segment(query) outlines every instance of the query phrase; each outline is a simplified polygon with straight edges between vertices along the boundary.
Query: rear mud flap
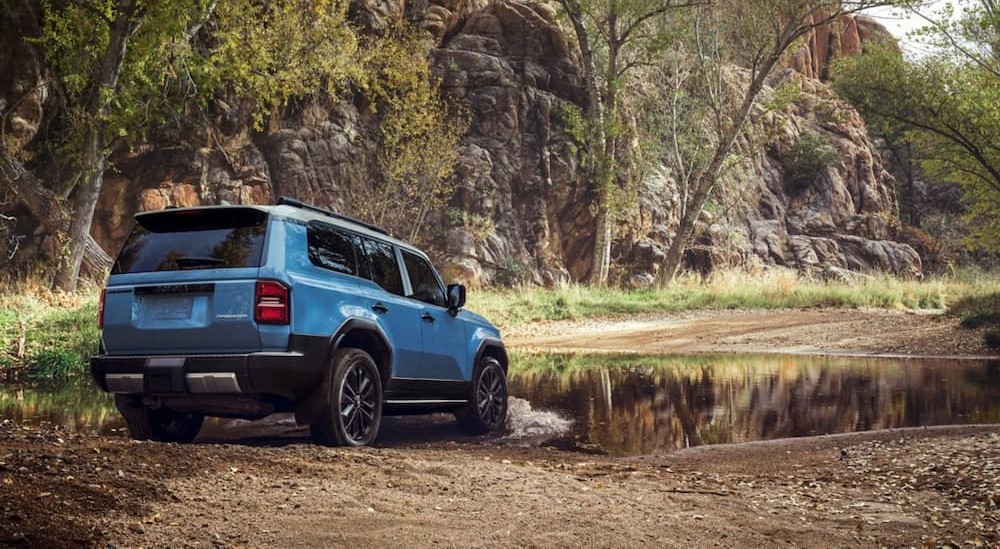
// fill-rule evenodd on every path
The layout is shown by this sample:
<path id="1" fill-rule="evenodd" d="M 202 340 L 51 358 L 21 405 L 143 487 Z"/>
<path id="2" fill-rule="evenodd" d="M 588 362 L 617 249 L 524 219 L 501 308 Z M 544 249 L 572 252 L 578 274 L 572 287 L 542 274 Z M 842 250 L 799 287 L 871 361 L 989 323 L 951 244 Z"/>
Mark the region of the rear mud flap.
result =
<path id="1" fill-rule="evenodd" d="M 328 367 L 324 374 L 322 383 L 310 394 L 297 400 L 296 399 L 294 414 L 297 425 L 309 425 L 315 422 L 319 417 L 321 413 L 331 405 L 329 400 L 332 369 Z"/>

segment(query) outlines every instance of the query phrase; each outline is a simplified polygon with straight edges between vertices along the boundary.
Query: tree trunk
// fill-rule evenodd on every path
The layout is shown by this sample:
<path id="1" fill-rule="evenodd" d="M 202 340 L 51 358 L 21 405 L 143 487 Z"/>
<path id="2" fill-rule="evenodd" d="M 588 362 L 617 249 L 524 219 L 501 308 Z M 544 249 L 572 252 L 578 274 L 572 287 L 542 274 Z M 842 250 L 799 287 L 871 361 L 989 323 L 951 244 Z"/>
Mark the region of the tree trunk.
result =
<path id="1" fill-rule="evenodd" d="M 711 162 L 696 180 L 694 193 L 679 222 L 677 232 L 668 249 L 660 274 L 660 282 L 667 283 L 672 282 L 679 270 L 683 254 L 689 244 L 694 232 L 696 222 L 719 177 L 726 158 L 734 146 L 739 135 L 745 126 L 757 97 L 763 88 L 765 80 L 780 58 L 780 50 L 778 54 L 768 58 L 754 74 L 740 107 L 733 119 L 732 125 L 728 128 L 719 140 Z"/>
<path id="2" fill-rule="evenodd" d="M 75 291 L 97 202 L 103 181 L 103 174 L 108 153 L 105 149 L 104 134 L 105 129 L 103 119 L 107 111 L 108 97 L 116 91 L 118 79 L 125 56 L 128 41 L 136 27 L 133 17 L 136 9 L 137 0 L 118 0 L 106 50 L 93 88 L 88 99 L 85 110 L 89 125 L 84 139 L 83 156 L 80 169 L 82 186 L 77 188 L 74 203 L 73 214 L 67 237 L 68 257 L 60 263 L 53 282 L 53 287 L 69 292 Z"/>
<path id="3" fill-rule="evenodd" d="M 595 239 L 593 251 L 593 262 L 590 277 L 590 282 L 597 285 L 602 285 L 606 283 L 610 270 L 610 251 L 612 240 L 612 232 L 613 216 L 611 210 L 607 207 L 606 199 L 599 199 L 595 233 Z"/>
<path id="4" fill-rule="evenodd" d="M 10 193 L 18 203 L 23 204 L 34 217 L 53 235 L 65 234 L 70 228 L 70 219 L 69 209 L 64 200 L 58 196 L 40 181 L 18 161 L 7 154 L 6 150 L 0 147 L 0 189 Z M 111 265 L 112 259 L 88 233 L 85 243 L 82 264 L 82 271 L 91 277 L 104 276 Z"/>
<path id="5" fill-rule="evenodd" d="M 610 265 L 610 257 L 612 214 L 610 207 L 610 168 L 606 155 L 609 138 L 606 131 L 604 98 L 600 91 L 594 53 L 583 20 L 583 11 L 578 0 L 560 0 L 573 26 L 580 52 L 584 71 L 584 79 L 589 99 L 586 115 L 593 128 L 593 139 L 589 144 L 596 157 L 594 162 L 595 170 L 593 174 L 597 190 L 596 223 L 592 266 L 589 279 L 591 283 L 602 285 L 607 281 Z"/>

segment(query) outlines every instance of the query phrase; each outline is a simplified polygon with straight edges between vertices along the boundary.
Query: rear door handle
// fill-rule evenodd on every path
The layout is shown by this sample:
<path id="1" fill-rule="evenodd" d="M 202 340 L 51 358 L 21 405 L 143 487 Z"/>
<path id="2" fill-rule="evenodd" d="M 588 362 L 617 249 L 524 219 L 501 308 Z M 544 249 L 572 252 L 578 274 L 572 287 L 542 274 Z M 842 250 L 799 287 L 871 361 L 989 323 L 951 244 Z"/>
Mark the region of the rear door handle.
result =
<path id="1" fill-rule="evenodd" d="M 384 305 L 380 303 L 376 303 L 371 307 L 373 311 L 379 314 L 383 314 L 388 312 L 388 308 L 384 306 Z"/>
<path id="2" fill-rule="evenodd" d="M 435 321 L 435 317 L 434 316 L 426 312 L 421 315 L 422 320 L 429 323 L 433 323 Z"/>

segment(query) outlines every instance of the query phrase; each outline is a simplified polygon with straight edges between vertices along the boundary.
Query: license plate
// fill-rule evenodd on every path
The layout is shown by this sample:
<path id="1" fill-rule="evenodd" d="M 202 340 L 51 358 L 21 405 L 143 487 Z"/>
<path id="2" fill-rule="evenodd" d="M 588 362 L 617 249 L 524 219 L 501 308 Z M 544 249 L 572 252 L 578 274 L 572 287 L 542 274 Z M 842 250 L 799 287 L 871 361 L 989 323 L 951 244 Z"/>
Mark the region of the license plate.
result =
<path id="1" fill-rule="evenodd" d="M 193 299 L 190 297 L 172 297 L 168 298 L 161 298 L 156 300 L 153 307 L 153 318 L 160 320 L 176 320 L 187 319 L 191 317 L 193 305 Z"/>

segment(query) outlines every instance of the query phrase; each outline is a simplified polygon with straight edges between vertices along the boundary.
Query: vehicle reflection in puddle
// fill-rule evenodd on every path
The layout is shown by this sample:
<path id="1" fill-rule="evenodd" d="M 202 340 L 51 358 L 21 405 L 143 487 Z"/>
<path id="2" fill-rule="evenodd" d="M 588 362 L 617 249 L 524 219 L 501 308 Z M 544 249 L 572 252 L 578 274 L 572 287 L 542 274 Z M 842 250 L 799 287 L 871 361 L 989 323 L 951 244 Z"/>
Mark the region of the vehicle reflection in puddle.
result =
<path id="1" fill-rule="evenodd" d="M 953 424 L 1000 423 L 1000 361 L 909 360 L 771 355 L 752 356 L 708 355 L 692 357 L 662 356 L 647 357 L 574 354 L 514 354 L 510 382 L 510 433 L 486 439 L 490 444 L 545 445 L 616 455 L 663 453 L 690 446 L 905 427 Z M 111 397 L 101 392 L 86 378 L 66 382 L 0 387 L 0 420 L 58 423 L 71 432 L 126 436 Z M 291 414 L 277 414 L 258 421 L 208 419 L 197 442 L 278 445 L 309 443 L 308 427 L 297 426 Z M 462 435 L 451 415 L 386 417 L 376 447 L 397 447 L 485 440 Z"/>

